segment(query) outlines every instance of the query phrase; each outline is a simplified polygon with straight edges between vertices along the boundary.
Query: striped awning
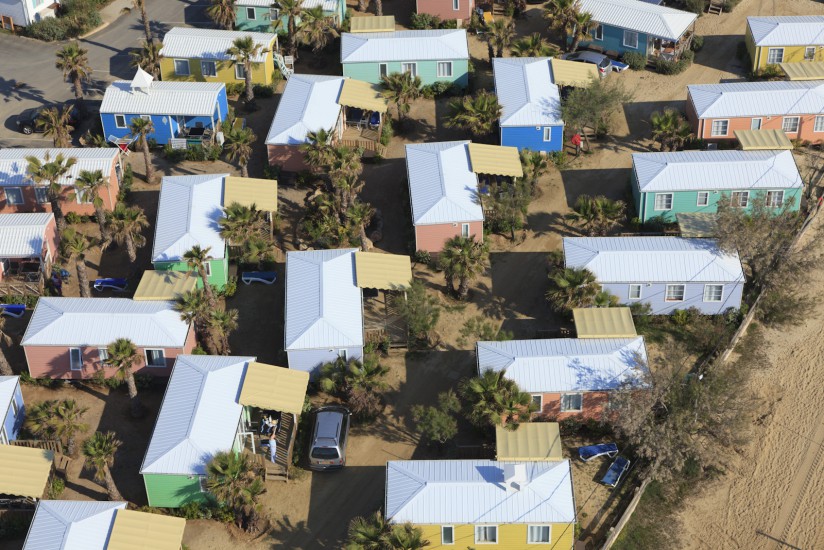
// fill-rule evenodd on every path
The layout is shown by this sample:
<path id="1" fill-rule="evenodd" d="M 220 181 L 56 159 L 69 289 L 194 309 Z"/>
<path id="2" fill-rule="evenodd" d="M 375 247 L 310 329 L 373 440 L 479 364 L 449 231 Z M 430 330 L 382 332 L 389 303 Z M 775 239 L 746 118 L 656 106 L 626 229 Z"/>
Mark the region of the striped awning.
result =
<path id="1" fill-rule="evenodd" d="M 467 145 L 473 173 L 514 177 L 523 177 L 523 171 L 517 147 L 491 145 L 485 144 L 471 143 Z"/>
<path id="2" fill-rule="evenodd" d="M 388 110 L 388 102 L 383 96 L 379 88 L 369 83 L 348 78 L 343 83 L 337 104 L 375 112 L 384 113 Z"/>
<path id="3" fill-rule="evenodd" d="M 360 288 L 371 288 L 383 290 L 404 290 L 410 287 L 412 279 L 411 262 L 410 256 L 386 254 L 371 252 L 355 252 L 356 285 Z"/>
<path id="4" fill-rule="evenodd" d="M 38 499 L 43 496 L 52 469 L 55 452 L 48 450 L 11 445 L 0 445 L 0 494 L 33 498 Z"/>
<path id="5" fill-rule="evenodd" d="M 350 33 L 377 32 L 391 32 L 395 31 L 395 20 L 394 16 L 355 16 L 350 19 Z"/>
<path id="6" fill-rule="evenodd" d="M 792 150 L 793 146 L 786 134 L 781 130 L 775 129 L 765 130 L 735 130 L 734 135 L 739 141 L 742 150 Z"/>
<path id="7" fill-rule="evenodd" d="M 627 338 L 637 336 L 630 309 L 626 307 L 610 307 L 606 308 L 573 308 L 574 321 L 578 338 Z"/>
<path id="8" fill-rule="evenodd" d="M 240 404 L 268 410 L 298 414 L 302 412 L 305 397 L 309 380 L 309 372 L 255 362 L 250 362 L 247 368 L 239 400 Z"/>
<path id="9" fill-rule="evenodd" d="M 565 86 L 585 87 L 589 85 L 593 79 L 599 80 L 600 76 L 596 65 L 591 63 L 584 63 L 553 58 L 550 60 L 553 82 L 558 85 Z"/>
<path id="10" fill-rule="evenodd" d="M 168 301 L 175 300 L 186 292 L 191 291 L 195 288 L 197 281 L 197 276 L 188 272 L 172 271 L 157 271 L 149 270 L 144 272 L 133 298 L 135 300 L 164 300 Z"/>
<path id="11" fill-rule="evenodd" d="M 233 203 L 237 203 L 243 206 L 250 207 L 254 205 L 258 210 L 272 212 L 277 212 L 277 181 L 269 179 L 247 178 L 231 176 L 226 176 L 224 183 L 224 206 L 228 206 Z"/>
<path id="12" fill-rule="evenodd" d="M 116 513 L 108 543 L 107 550 L 180 550 L 186 524 L 186 520 L 182 518 L 124 509 L 118 509 Z"/>
<path id="13" fill-rule="evenodd" d="M 824 62 L 798 62 L 796 63 L 780 63 L 779 65 L 786 75 L 789 81 L 796 81 L 820 80 L 824 79 Z"/>
<path id="14" fill-rule="evenodd" d="M 558 461 L 563 460 L 561 440 L 558 422 L 535 422 L 522 424 L 515 430 L 508 430 L 500 426 L 496 427 L 496 445 L 498 461 Z"/>

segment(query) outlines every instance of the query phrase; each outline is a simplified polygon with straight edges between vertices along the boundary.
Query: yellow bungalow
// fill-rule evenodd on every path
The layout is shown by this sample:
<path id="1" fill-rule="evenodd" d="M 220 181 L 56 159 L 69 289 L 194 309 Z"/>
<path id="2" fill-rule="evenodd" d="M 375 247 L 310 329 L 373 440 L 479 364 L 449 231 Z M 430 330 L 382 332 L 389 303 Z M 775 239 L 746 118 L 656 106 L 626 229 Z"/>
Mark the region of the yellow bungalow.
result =
<path id="1" fill-rule="evenodd" d="M 752 71 L 763 69 L 768 65 L 777 65 L 783 63 L 824 62 L 824 14 L 815 16 L 752 16 L 747 18 L 747 26 L 745 41 L 751 61 Z"/>
<path id="2" fill-rule="evenodd" d="M 254 58 L 252 66 L 252 79 L 254 84 L 267 85 L 272 84 L 275 71 L 274 57 L 278 48 L 277 34 L 271 33 L 263 33 L 175 27 L 166 34 L 163 40 L 161 67 L 161 79 L 166 81 L 221 82 L 228 84 L 246 82 L 243 64 L 235 63 L 233 57 L 226 53 L 235 39 L 246 36 L 251 36 L 256 44 L 260 44 L 264 52 Z"/>
<path id="3" fill-rule="evenodd" d="M 420 528 L 431 549 L 479 548 L 488 546 L 508 550 L 531 548 L 552 548 L 556 550 L 572 550 L 576 517 L 569 460 L 508 462 L 484 460 L 421 460 L 417 461 L 391 461 L 387 463 L 385 514 L 390 522 L 400 524 L 408 522 Z"/>

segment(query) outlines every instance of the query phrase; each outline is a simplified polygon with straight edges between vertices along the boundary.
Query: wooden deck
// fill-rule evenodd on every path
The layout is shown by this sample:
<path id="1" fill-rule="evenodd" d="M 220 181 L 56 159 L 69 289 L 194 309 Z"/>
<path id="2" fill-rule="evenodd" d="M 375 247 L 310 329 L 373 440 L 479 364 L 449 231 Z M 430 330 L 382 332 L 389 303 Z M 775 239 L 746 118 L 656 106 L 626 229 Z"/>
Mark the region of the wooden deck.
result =
<path id="1" fill-rule="evenodd" d="M 392 294 L 380 290 L 377 297 L 363 297 L 364 333 L 366 342 L 380 343 L 388 335 L 391 347 L 408 347 L 408 331 L 405 323 L 392 303 Z"/>
<path id="2" fill-rule="evenodd" d="M 351 147 L 358 147 L 362 149 L 366 152 L 381 155 L 385 154 L 385 147 L 380 144 L 380 129 L 360 128 L 349 126 L 344 129 L 343 135 L 339 143 L 344 146 Z"/>
<path id="3" fill-rule="evenodd" d="M 277 442 L 276 463 L 271 462 L 268 451 L 261 448 L 262 439 L 256 435 L 256 452 L 253 456 L 256 464 L 263 473 L 263 481 L 288 481 L 289 468 L 292 462 L 293 450 L 297 426 L 295 415 L 284 412 L 281 416 L 280 425 L 276 438 Z"/>

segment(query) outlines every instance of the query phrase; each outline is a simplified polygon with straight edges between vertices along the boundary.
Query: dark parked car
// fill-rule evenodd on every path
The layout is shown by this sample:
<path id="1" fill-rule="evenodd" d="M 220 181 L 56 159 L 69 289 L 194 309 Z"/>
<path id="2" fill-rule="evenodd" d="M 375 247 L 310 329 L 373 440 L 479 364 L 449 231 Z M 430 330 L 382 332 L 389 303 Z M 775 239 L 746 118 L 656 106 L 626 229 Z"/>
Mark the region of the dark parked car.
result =
<path id="1" fill-rule="evenodd" d="M 73 127 L 80 120 L 80 113 L 78 108 L 73 100 L 65 102 L 63 105 L 56 104 L 26 109 L 16 117 L 16 123 L 18 130 L 24 134 L 29 135 L 35 132 L 42 132 L 42 129 L 38 127 L 37 122 L 42 110 L 52 107 L 57 107 L 61 109 L 66 108 L 71 108 L 70 123 Z"/>
<path id="2" fill-rule="evenodd" d="M 591 63 L 597 65 L 600 77 L 603 78 L 607 76 L 612 70 L 612 63 L 610 58 L 600 53 L 585 51 L 573 52 L 575 53 L 564 54 L 560 59 L 576 62 Z"/>
<path id="3" fill-rule="evenodd" d="M 310 452 L 309 465 L 310 469 L 320 471 L 344 468 L 346 461 L 346 445 L 350 423 L 350 412 L 346 408 L 339 406 L 326 406 L 318 409 L 315 414 L 314 428 L 310 445 Z"/>

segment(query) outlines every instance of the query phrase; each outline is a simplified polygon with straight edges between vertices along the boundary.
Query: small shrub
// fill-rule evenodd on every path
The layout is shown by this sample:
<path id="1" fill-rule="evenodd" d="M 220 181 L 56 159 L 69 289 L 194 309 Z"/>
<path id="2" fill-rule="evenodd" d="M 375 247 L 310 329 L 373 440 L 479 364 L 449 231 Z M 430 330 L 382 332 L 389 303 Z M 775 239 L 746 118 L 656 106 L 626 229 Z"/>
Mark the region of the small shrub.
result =
<path id="1" fill-rule="evenodd" d="M 62 478 L 58 476 L 53 476 L 49 484 L 48 489 L 48 498 L 52 500 L 56 500 L 61 495 L 65 488 L 65 484 Z"/>
<path id="2" fill-rule="evenodd" d="M 377 342 L 371 341 L 370 342 L 366 342 L 364 346 L 364 353 L 368 355 L 370 354 L 374 354 L 378 349 L 379 344 Z"/>
<path id="3" fill-rule="evenodd" d="M 154 138 L 149 138 L 147 141 L 148 145 L 150 149 L 155 149 L 158 147 L 158 143 L 156 139 Z M 138 141 L 135 141 L 133 145 L 137 146 Z"/>
<path id="4" fill-rule="evenodd" d="M 253 91 L 256 98 L 270 98 L 274 96 L 275 92 L 274 87 L 270 85 L 263 85 L 257 84 L 253 86 Z"/>
<path id="5" fill-rule="evenodd" d="M 625 52 L 622 57 L 622 61 L 628 65 L 633 70 L 644 70 L 647 64 L 647 56 L 639 52 Z"/>
<path id="6" fill-rule="evenodd" d="M 101 387 L 107 387 L 111 389 L 115 389 L 119 387 L 123 384 L 123 380 L 116 377 L 106 377 L 104 370 L 101 369 L 96 371 L 92 377 L 86 380 L 89 384 Z"/>
<path id="7" fill-rule="evenodd" d="M 126 202 L 132 187 L 134 175 L 133 174 L 133 170 L 130 164 L 126 164 L 122 175 L 118 197 L 118 202 Z"/>
<path id="8" fill-rule="evenodd" d="M 784 80 L 784 74 L 782 70 L 779 65 L 773 64 L 768 64 L 767 66 L 754 72 L 753 74 L 753 78 L 759 80 Z"/>
<path id="9" fill-rule="evenodd" d="M 238 285 L 238 281 L 237 277 L 229 277 L 229 278 L 221 294 L 227 298 L 233 297 L 236 293 Z"/>
<path id="10" fill-rule="evenodd" d="M 150 389 L 154 383 L 155 377 L 149 374 L 138 373 L 134 375 L 135 380 L 135 384 L 138 390 L 142 391 Z"/>
<path id="11" fill-rule="evenodd" d="M 411 28 L 416 30 L 435 29 L 439 28 L 440 22 L 440 17 L 424 13 L 416 13 L 411 15 Z"/>
<path id="12" fill-rule="evenodd" d="M 561 170 L 565 168 L 567 164 L 568 159 L 566 153 L 563 151 L 557 151 L 550 153 L 550 159 L 557 169 Z"/>
<path id="13" fill-rule="evenodd" d="M 206 158 L 208 161 L 213 162 L 218 161 L 222 153 L 222 146 L 215 144 L 216 145 L 209 146 L 205 148 Z"/>
<path id="14" fill-rule="evenodd" d="M 192 350 L 192 355 L 208 355 L 204 348 L 199 345 Z"/>
<path id="15" fill-rule="evenodd" d="M 381 133 L 379 141 L 383 146 L 388 146 L 394 134 L 393 128 L 392 127 L 391 120 L 387 118 L 384 122 L 381 129 Z"/>
<path id="16" fill-rule="evenodd" d="M 458 28 L 457 21 L 456 19 L 446 19 L 448 20 L 443 20 L 439 27 L 441 29 L 456 29 Z"/>
<path id="17" fill-rule="evenodd" d="M 61 41 L 67 39 L 68 26 L 64 20 L 54 17 L 49 17 L 33 23 L 26 27 L 25 31 L 26 35 L 32 38 L 48 42 L 57 41 Z"/>
<path id="18" fill-rule="evenodd" d="M 74 212 L 70 212 L 65 215 L 65 219 L 67 223 L 71 225 L 78 224 L 82 222 L 81 216 Z"/>
<path id="19" fill-rule="evenodd" d="M 655 64 L 657 73 L 667 75 L 675 75 L 684 72 L 692 63 L 695 54 L 691 51 L 684 51 L 678 61 L 673 61 L 661 59 L 656 60 Z"/>
<path id="20" fill-rule="evenodd" d="M 163 156 L 171 163 L 175 164 L 180 162 L 184 160 L 186 156 L 186 149 L 176 149 L 172 147 L 172 145 L 167 143 L 163 149 Z"/>
<path id="21" fill-rule="evenodd" d="M 695 35 L 691 43 L 691 47 L 692 51 L 696 52 L 700 51 L 703 47 L 704 43 L 704 36 Z"/>
<path id="22" fill-rule="evenodd" d="M 207 153 L 203 146 L 199 144 L 195 144 L 185 150 L 186 154 L 186 160 L 191 161 L 205 161 L 207 157 Z"/>
<path id="23" fill-rule="evenodd" d="M 725 1 L 723 5 L 723 11 L 728 13 L 733 11 L 736 6 L 742 1 L 740 0 L 725 0 Z"/>
<path id="24" fill-rule="evenodd" d="M 417 264 L 431 265 L 432 259 L 430 252 L 426 250 L 417 250 L 413 256 L 413 261 Z"/>
<path id="25" fill-rule="evenodd" d="M 687 10 L 700 15 L 706 10 L 707 4 L 707 0 L 685 0 L 684 4 Z"/>
<path id="26" fill-rule="evenodd" d="M 234 82 L 226 84 L 226 92 L 228 96 L 239 96 L 244 93 L 245 89 L 245 83 L 241 82 Z"/>
<path id="27" fill-rule="evenodd" d="M 683 327 L 687 325 L 690 321 L 692 316 L 691 316 L 689 311 L 684 309 L 678 309 L 673 312 L 672 316 L 672 320 L 675 325 Z"/>

